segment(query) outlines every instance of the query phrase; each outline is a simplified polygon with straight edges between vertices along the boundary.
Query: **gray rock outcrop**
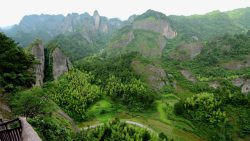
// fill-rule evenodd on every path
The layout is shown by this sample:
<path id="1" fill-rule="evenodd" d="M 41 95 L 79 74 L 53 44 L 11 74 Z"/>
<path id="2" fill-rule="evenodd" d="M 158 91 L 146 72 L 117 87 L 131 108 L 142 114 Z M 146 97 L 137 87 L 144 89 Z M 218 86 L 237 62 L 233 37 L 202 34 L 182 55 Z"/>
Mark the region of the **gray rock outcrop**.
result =
<path id="1" fill-rule="evenodd" d="M 36 132 L 32 127 L 27 121 L 26 118 L 22 117 L 19 118 L 19 119 L 21 123 L 22 131 L 21 137 L 22 141 L 42 141 L 41 139 Z"/>
<path id="2" fill-rule="evenodd" d="M 114 48 L 119 48 L 117 49 L 123 48 L 123 47 L 128 45 L 134 38 L 135 37 L 133 31 L 131 31 L 127 32 L 126 34 L 124 34 L 122 39 L 118 42 L 113 45 Z"/>
<path id="3" fill-rule="evenodd" d="M 230 70 L 241 70 L 239 69 L 250 67 L 250 56 L 245 57 L 242 61 L 234 60 L 236 61 L 230 61 L 226 63 L 222 64 L 222 68 L 223 67 Z"/>
<path id="4" fill-rule="evenodd" d="M 201 43 L 199 42 L 193 42 L 191 43 L 186 43 L 178 47 L 177 49 L 170 53 L 170 57 L 173 59 L 180 60 L 190 60 L 194 58 L 200 54 L 202 50 L 203 47 Z"/>
<path id="5" fill-rule="evenodd" d="M 52 52 L 53 66 L 53 78 L 56 80 L 64 73 L 69 71 L 71 68 L 71 62 L 69 60 L 63 53 L 59 48 L 54 48 L 56 49 Z"/>
<path id="6" fill-rule="evenodd" d="M 215 81 L 213 82 L 209 82 L 209 87 L 214 88 L 212 89 L 216 89 L 220 87 L 221 86 L 219 82 Z"/>
<path id="7" fill-rule="evenodd" d="M 36 41 L 33 45 L 31 51 L 31 52 L 34 56 L 36 60 L 39 63 L 34 66 L 35 72 L 35 78 L 36 76 L 35 85 L 38 86 L 42 86 L 43 84 L 44 75 L 45 63 L 44 47 L 43 44 L 40 42 L 42 41 Z"/>
<path id="8" fill-rule="evenodd" d="M 174 38 L 177 34 L 172 28 L 168 22 L 166 20 L 158 19 L 156 21 L 149 19 L 142 19 L 144 20 L 136 21 L 134 22 L 133 29 L 137 29 L 150 30 L 155 32 L 160 33 L 168 39 L 170 39 Z"/>
<path id="9" fill-rule="evenodd" d="M 98 11 L 94 11 L 94 15 L 93 16 L 95 24 L 95 29 L 98 30 L 99 28 L 101 19 L 99 14 Z"/>
<path id="10" fill-rule="evenodd" d="M 149 86 L 156 90 L 159 90 L 167 84 L 168 84 L 167 75 L 165 71 L 160 66 L 153 64 L 144 64 L 140 61 L 133 61 L 132 64 L 133 69 L 137 72 L 136 73 L 143 76 L 148 84 L 149 84 Z"/>
<path id="11" fill-rule="evenodd" d="M 250 82 L 249 81 L 243 85 L 241 89 L 241 92 L 244 94 L 246 94 L 250 92 Z"/>
<path id="12" fill-rule="evenodd" d="M 237 87 L 241 87 L 245 82 L 246 81 L 242 78 L 237 78 L 233 80 L 232 81 L 233 85 Z"/>
<path id="13" fill-rule="evenodd" d="M 181 74 L 188 80 L 192 82 L 196 82 L 197 80 L 196 79 L 189 70 L 181 70 Z"/>
<path id="14" fill-rule="evenodd" d="M 151 73 L 151 75 L 149 75 L 148 80 L 149 81 L 153 82 L 152 83 L 151 85 L 157 90 L 159 90 L 166 85 L 166 81 L 165 83 L 166 78 L 166 74 L 164 70 L 163 69 L 153 65 L 150 64 L 146 66 L 146 69 L 150 71 Z"/>
<path id="15" fill-rule="evenodd" d="M 235 78 L 237 79 L 232 80 L 233 85 L 237 87 L 240 87 L 241 89 L 241 93 L 246 94 L 248 94 L 250 91 L 250 79 L 239 78 Z"/>

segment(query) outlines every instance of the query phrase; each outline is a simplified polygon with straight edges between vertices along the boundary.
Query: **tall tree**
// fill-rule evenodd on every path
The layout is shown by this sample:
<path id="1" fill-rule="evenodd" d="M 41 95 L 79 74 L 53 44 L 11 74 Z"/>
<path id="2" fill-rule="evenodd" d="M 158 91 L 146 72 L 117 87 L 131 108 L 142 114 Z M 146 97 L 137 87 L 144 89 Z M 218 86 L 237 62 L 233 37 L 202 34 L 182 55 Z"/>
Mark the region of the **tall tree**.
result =
<path id="1" fill-rule="evenodd" d="M 33 65 L 35 64 L 34 57 L 30 54 L 26 52 L 21 48 L 11 39 L 2 33 L 0 33 L 0 89 L 2 89 L 7 92 L 10 92 L 17 88 L 26 87 L 31 87 L 34 81 L 34 74 L 32 68 Z"/>

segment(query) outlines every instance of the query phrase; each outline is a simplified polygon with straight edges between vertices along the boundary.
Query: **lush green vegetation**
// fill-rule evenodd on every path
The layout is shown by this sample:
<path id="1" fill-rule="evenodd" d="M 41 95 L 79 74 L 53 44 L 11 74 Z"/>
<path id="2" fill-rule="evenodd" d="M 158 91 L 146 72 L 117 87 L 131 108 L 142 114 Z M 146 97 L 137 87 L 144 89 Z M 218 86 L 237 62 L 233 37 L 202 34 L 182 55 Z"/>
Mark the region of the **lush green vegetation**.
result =
<path id="1" fill-rule="evenodd" d="M 247 20 L 242 20 L 241 22 L 237 22 L 228 15 L 228 13 L 217 11 L 213 11 L 213 12 L 202 15 L 182 16 L 170 16 L 168 17 L 172 24 L 177 30 L 178 33 L 186 39 L 191 38 L 189 37 L 195 36 L 199 38 L 200 39 L 205 39 L 205 40 L 214 38 L 214 37 L 222 35 L 226 33 L 232 34 L 246 32 L 248 28 L 245 26 L 247 22 Z M 233 10 L 232 13 L 234 12 Z"/>
<path id="2" fill-rule="evenodd" d="M 166 39 L 165 38 L 161 36 L 161 34 L 152 31 L 144 30 L 137 29 L 133 31 L 131 26 L 126 26 L 114 34 L 113 38 L 110 41 L 108 46 L 105 50 L 105 54 L 106 53 L 111 56 L 119 55 L 131 52 L 138 52 L 143 55 L 148 57 L 155 58 L 160 58 L 162 53 L 161 53 L 164 46 L 161 45 L 164 44 L 164 43 Z"/>
<path id="3" fill-rule="evenodd" d="M 33 73 L 31 69 L 35 63 L 34 58 L 32 55 L 26 52 L 15 43 L 15 41 L 9 38 L 5 35 L 2 33 L 0 33 L 0 84 L 1 88 L 5 90 L 7 92 L 9 92 L 22 87 L 31 87 L 34 81 L 34 77 Z"/>
<path id="4" fill-rule="evenodd" d="M 76 27 L 72 33 L 67 32 L 57 37 L 47 44 L 45 60 L 45 81 L 51 80 L 45 83 L 42 88 L 34 87 L 30 89 L 19 91 L 19 88 L 29 88 L 33 83 L 33 73 L 31 69 L 34 64 L 34 58 L 17 46 L 14 41 L 0 33 L 0 91 L 13 92 L 8 98 L 14 115 L 19 116 L 26 116 L 43 140 L 154 140 L 167 140 L 171 139 L 183 141 L 214 140 L 226 141 L 249 140 L 250 136 L 250 93 L 242 94 L 241 88 L 233 85 L 232 80 L 243 78 L 244 83 L 248 83 L 250 76 L 249 66 L 250 50 L 250 31 L 246 34 L 239 34 L 247 31 L 249 18 L 249 8 L 225 13 L 217 11 L 205 15 L 183 16 L 169 16 L 150 10 L 140 16 L 136 16 L 134 22 L 164 20 L 168 20 L 178 33 L 177 37 L 171 40 L 167 40 L 157 33 L 145 30 L 134 30 L 132 23 L 115 33 L 109 41 L 110 35 L 97 32 L 87 36 L 81 32 L 85 27 Z M 74 62 L 75 68 L 61 76 L 58 80 L 52 81 L 52 62 L 51 53 L 57 47 L 61 48 Z M 154 65 L 165 70 L 163 89 L 153 91 L 149 86 L 149 82 L 144 80 L 146 76 L 152 80 L 159 79 L 147 72 L 152 70 L 144 70 L 137 74 L 134 66 L 136 61 L 140 62 L 144 65 Z M 169 53 L 176 51 L 178 46 L 188 43 L 197 42 L 197 36 L 199 41 L 203 45 L 201 53 L 193 59 L 178 61 L 169 57 Z M 128 120 L 143 124 L 151 130 L 122 122 Z M 195 81 L 190 80 L 182 74 L 181 70 L 189 70 Z M 82 130 L 76 134 L 75 120 Z M 165 41 L 167 42 L 162 56 L 162 45 Z M 121 122 L 117 119 L 107 122 L 114 117 L 122 118 Z M 107 46 L 110 46 L 99 53 L 94 55 Z M 93 128 L 86 126 L 99 125 Z M 239 33 L 232 36 L 231 33 Z"/>
<path id="5" fill-rule="evenodd" d="M 221 104 L 222 102 L 216 99 L 213 94 L 205 93 L 200 93 L 202 94 L 195 95 L 186 99 L 183 103 L 183 105 L 177 104 L 176 109 L 175 108 L 176 113 L 180 114 L 180 112 L 184 112 L 186 115 L 188 119 L 190 119 L 201 122 L 206 122 L 212 124 L 222 123 L 225 122 L 226 118 L 226 113 L 222 111 L 221 110 Z M 182 109 L 180 108 L 184 108 L 184 110 Z"/>
<path id="6" fill-rule="evenodd" d="M 249 34 L 245 34 L 229 35 L 228 34 L 221 37 L 217 37 L 216 39 L 204 43 L 204 46 L 200 55 L 190 61 L 185 61 L 181 63 L 181 66 L 184 67 L 189 68 L 192 72 L 196 74 L 201 81 L 204 78 L 210 78 L 208 79 L 215 78 L 230 79 L 234 77 L 241 76 L 247 77 L 249 76 L 249 72 L 247 67 L 249 55 L 250 48 L 250 44 L 249 40 L 250 38 Z M 237 68 L 237 64 L 243 66 L 242 68 Z"/>
<path id="7" fill-rule="evenodd" d="M 71 140 L 72 132 L 73 134 L 72 128 L 68 120 L 67 120 L 63 117 L 57 114 L 56 114 L 59 109 L 59 107 L 52 101 L 50 99 L 43 89 L 36 87 L 34 87 L 34 88 L 16 93 L 12 96 L 11 95 L 10 103 L 13 110 L 13 113 L 19 116 L 23 116 L 28 117 L 28 120 L 33 127 L 35 128 L 39 135 L 43 140 L 64 140 L 66 141 Z"/>
<path id="8" fill-rule="evenodd" d="M 108 78 L 113 75 L 118 78 L 121 79 L 121 82 L 126 83 L 127 83 L 132 79 L 134 78 L 139 79 L 139 76 L 135 73 L 133 71 L 131 64 L 133 60 L 136 56 L 139 56 L 139 54 L 135 52 L 130 53 L 125 54 L 115 57 L 109 57 L 105 56 L 105 54 L 102 56 L 93 56 L 85 59 L 79 60 L 81 61 L 76 62 L 76 67 L 81 70 L 85 71 L 90 72 L 96 77 L 95 82 L 96 80 L 96 83 L 101 83 L 102 86 L 106 86 Z M 98 82 L 99 80 L 102 82 Z"/>
<path id="9" fill-rule="evenodd" d="M 52 82 L 46 85 L 47 92 L 46 92 L 53 101 L 57 104 L 67 113 L 76 120 L 86 120 L 88 117 L 86 113 L 86 109 L 92 104 L 96 102 L 99 99 L 101 95 L 101 91 L 99 87 L 91 83 L 93 80 L 95 78 L 91 75 L 87 73 L 82 72 L 78 70 L 73 70 L 63 76 L 57 81 Z"/>
<path id="10" fill-rule="evenodd" d="M 140 110 L 146 109 L 151 106 L 154 100 L 153 91 L 145 84 L 140 80 L 138 75 L 132 70 L 131 64 L 133 59 L 139 54 L 134 52 L 126 54 L 116 57 L 93 57 L 82 60 L 77 63 L 78 68 L 82 70 L 87 71 L 94 75 L 96 84 L 101 86 L 105 93 L 112 98 L 112 100 L 120 102 L 128 107 L 132 110 Z"/>
<path id="11" fill-rule="evenodd" d="M 108 81 L 105 88 L 107 95 L 111 96 L 111 98 L 115 101 L 119 101 L 123 104 L 127 106 L 133 110 L 140 111 L 142 111 L 150 106 L 153 102 L 154 98 L 152 94 L 154 94 L 147 87 L 142 81 L 135 79 L 133 79 L 127 84 L 122 83 L 121 80 L 120 80 L 113 76 L 111 76 Z"/>
<path id="12" fill-rule="evenodd" d="M 166 69 L 172 76 L 170 81 L 177 81 L 177 87 L 174 89 L 168 86 L 164 90 L 169 93 L 175 93 L 181 98 L 180 102 L 176 103 L 174 109 L 176 115 L 183 117 L 191 121 L 196 128 L 195 133 L 206 138 L 206 140 L 236 140 L 240 138 L 247 141 L 249 134 L 249 116 L 247 108 L 248 106 L 249 96 L 245 96 L 241 94 L 240 89 L 233 85 L 231 81 L 239 77 L 248 79 L 249 67 L 243 65 L 248 64 L 249 46 L 250 48 L 248 32 L 247 34 L 229 35 L 225 35 L 203 43 L 202 53 L 192 60 L 187 60 L 180 62 L 170 59 L 164 58 Z M 192 74 L 197 80 L 197 82 L 191 82 L 183 77 L 179 71 L 183 69 L 191 70 Z M 226 68 L 224 64 L 233 64 L 235 63 L 242 64 L 243 68 L 234 69 L 234 65 L 231 65 L 233 69 L 229 68 Z M 219 88 L 213 88 L 208 85 L 215 82 L 219 84 Z M 179 42 L 171 42 L 175 44 Z"/>
<path id="13" fill-rule="evenodd" d="M 109 38 L 109 34 L 96 33 L 96 35 L 85 35 L 79 32 L 74 32 L 72 33 L 68 33 L 59 35 L 49 43 L 52 44 L 57 44 L 58 47 L 73 61 L 89 56 L 95 53 L 98 53 L 99 51 L 107 46 L 107 42 Z"/>
<path id="14" fill-rule="evenodd" d="M 60 35 L 57 37 L 52 41 L 50 42 L 57 44 L 66 54 L 70 59 L 74 60 L 79 59 L 85 57 L 94 52 L 94 48 L 93 45 L 86 40 L 80 33 L 73 33 L 71 34 L 65 34 Z"/>
<path id="15" fill-rule="evenodd" d="M 165 135 L 161 134 L 159 136 L 155 133 L 146 129 L 140 128 L 133 125 L 129 125 L 123 122 L 119 121 L 119 119 L 115 119 L 103 125 L 101 125 L 93 129 L 89 129 L 82 131 L 76 140 L 84 140 L 82 141 L 94 140 L 103 141 L 101 140 L 119 141 L 117 140 L 132 141 L 134 140 L 139 141 L 167 141 L 168 139 Z"/>

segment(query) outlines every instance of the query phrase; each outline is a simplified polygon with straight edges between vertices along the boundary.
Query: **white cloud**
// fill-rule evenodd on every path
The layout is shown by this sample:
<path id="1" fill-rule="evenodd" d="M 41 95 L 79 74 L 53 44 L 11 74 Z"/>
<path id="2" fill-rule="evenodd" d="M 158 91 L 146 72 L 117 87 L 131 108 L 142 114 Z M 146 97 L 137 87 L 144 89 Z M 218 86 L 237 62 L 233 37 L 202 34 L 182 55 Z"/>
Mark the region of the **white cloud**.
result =
<path id="1" fill-rule="evenodd" d="M 118 17 L 122 19 L 127 19 L 130 15 L 135 14 L 140 14 L 144 12 L 149 9 L 159 11 L 168 15 L 173 14 L 181 15 L 202 14 L 215 10 L 219 10 L 223 11 L 230 10 L 237 8 L 250 7 L 250 0 L 0 0 L 1 7 L 0 10 L 0 26 L 6 26 L 18 23 L 24 15 L 37 14 L 65 14 L 75 12 L 79 13 L 88 12 L 92 14 L 94 10 L 98 10 L 101 15 L 107 16 L 110 18 L 114 17 Z"/>

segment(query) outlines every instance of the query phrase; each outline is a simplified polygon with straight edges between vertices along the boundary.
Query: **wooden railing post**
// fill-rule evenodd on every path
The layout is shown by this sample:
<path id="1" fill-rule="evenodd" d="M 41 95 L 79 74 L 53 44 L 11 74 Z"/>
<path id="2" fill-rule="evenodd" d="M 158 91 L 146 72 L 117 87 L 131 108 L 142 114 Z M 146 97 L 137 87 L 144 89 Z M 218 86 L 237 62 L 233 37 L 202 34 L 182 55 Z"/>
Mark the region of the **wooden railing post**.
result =
<path id="1" fill-rule="evenodd" d="M 21 129 L 22 131 L 20 121 L 19 119 L 16 119 L 11 121 L 5 122 L 4 123 L 1 119 L 0 126 L 0 141 L 21 141 L 21 132 L 22 134 Z M 18 123 L 18 127 L 13 127 L 10 125 L 15 125 L 13 124 Z"/>

